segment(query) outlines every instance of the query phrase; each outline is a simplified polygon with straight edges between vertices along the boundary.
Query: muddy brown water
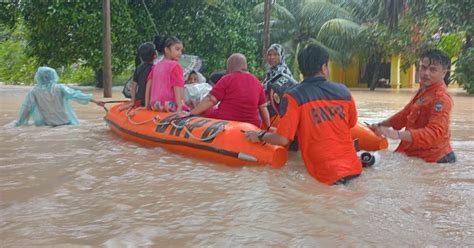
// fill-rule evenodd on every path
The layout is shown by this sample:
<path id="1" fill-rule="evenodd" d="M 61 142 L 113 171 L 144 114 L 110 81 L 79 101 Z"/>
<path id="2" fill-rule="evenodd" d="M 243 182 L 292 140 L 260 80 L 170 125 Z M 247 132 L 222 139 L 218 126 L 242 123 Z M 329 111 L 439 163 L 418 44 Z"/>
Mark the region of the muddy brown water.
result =
<path id="1" fill-rule="evenodd" d="M 12 126 L 29 87 L 0 86 L 0 247 L 7 247 L 96 246 L 107 247 L 232 247 L 239 246 L 262 247 L 304 247 L 441 246 L 474 246 L 474 99 L 458 89 L 451 90 L 455 104 L 452 116 L 452 144 L 459 160 L 454 164 L 429 164 L 417 159 L 392 153 L 398 143 L 390 142 L 389 150 L 378 152 L 379 162 L 347 186 L 326 186 L 317 182 L 308 174 L 298 153 L 292 153 L 287 164 L 281 169 L 266 167 L 232 167 L 171 153 L 163 149 L 147 147 L 123 140 L 111 132 L 103 121 L 104 110 L 96 106 L 73 104 L 82 125 L 52 128 L 31 126 L 18 128 Z M 359 121 L 377 122 L 401 109 L 414 94 L 413 90 L 404 91 L 380 90 L 373 92 L 353 90 L 359 113 Z M 83 87 L 100 99 L 101 91 Z M 114 96 L 121 100 L 119 89 L 115 89 Z"/>

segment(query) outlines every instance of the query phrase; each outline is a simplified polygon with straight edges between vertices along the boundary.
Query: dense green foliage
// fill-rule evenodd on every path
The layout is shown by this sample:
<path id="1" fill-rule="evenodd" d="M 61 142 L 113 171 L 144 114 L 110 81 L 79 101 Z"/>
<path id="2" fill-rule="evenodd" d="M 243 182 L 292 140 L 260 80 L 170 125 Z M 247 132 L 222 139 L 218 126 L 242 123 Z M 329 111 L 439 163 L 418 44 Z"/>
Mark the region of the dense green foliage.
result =
<path id="1" fill-rule="evenodd" d="M 231 53 L 240 52 L 247 56 L 250 70 L 258 75 L 263 75 L 258 56 L 259 45 L 256 36 L 256 24 L 251 16 L 251 9 L 262 0 L 240 1 L 234 0 L 218 1 L 205 0 L 187 1 L 145 1 L 150 12 L 149 17 L 141 0 L 111 0 L 112 36 L 112 59 L 114 75 L 121 73 L 125 68 L 130 68 L 134 63 L 136 48 L 143 42 L 152 40 L 156 34 L 178 36 L 185 44 L 185 53 L 198 55 L 204 59 L 206 73 L 225 68 L 226 59 Z M 57 68 L 65 68 L 65 72 L 76 71 L 81 75 L 66 77 L 72 80 L 92 80 L 89 72 L 99 75 L 102 64 L 102 10 L 101 1 L 20 1 L 1 6 L 7 9 L 15 9 L 14 15 L 0 16 L 0 23 L 14 25 L 16 15 L 21 22 L 16 25 L 25 25 L 27 32 L 22 37 L 23 41 L 14 41 L 0 44 L 2 51 L 10 51 L 13 45 L 13 51 L 22 55 L 14 56 L 0 52 L 0 58 L 8 59 L 18 57 L 12 64 L 26 66 L 24 57 L 31 57 L 27 66 L 33 68 L 39 65 L 46 65 Z M 25 78 L 0 74 L 0 80 L 14 82 L 18 81 L 29 82 L 32 75 L 25 75 Z M 10 70 L 12 66 L 3 68 L 3 70 Z"/>
<path id="2" fill-rule="evenodd" d="M 447 53 L 449 57 L 454 58 L 458 56 L 461 52 L 463 41 L 465 38 L 465 33 L 463 32 L 456 32 L 458 33 L 453 33 L 443 34 L 440 38 L 438 42 L 436 42 L 436 47 L 442 50 Z"/>
<path id="3" fill-rule="evenodd" d="M 454 77 L 470 94 L 474 93 L 474 85 L 472 65 L 474 61 L 473 49 L 474 21 L 474 1 L 470 0 L 432 0 L 430 6 L 432 10 L 432 15 L 436 15 L 440 23 L 443 28 L 443 32 L 449 35 L 453 33 L 457 33 L 456 37 L 449 37 L 450 41 L 444 41 L 443 47 L 449 51 L 452 48 L 459 49 L 459 39 L 462 39 L 461 46 L 461 51 L 458 55 L 459 59 L 456 64 L 456 68 Z M 449 45 L 446 43 L 451 41 L 453 44 Z"/>
<path id="4" fill-rule="evenodd" d="M 353 61 L 354 55 L 363 58 L 362 63 L 380 65 L 382 58 L 386 57 L 393 53 L 397 53 L 406 47 L 407 39 L 395 30 L 399 27 L 399 17 L 403 8 L 403 1 L 353 0 L 330 0 L 310 1 L 285 0 L 275 6 L 272 24 L 273 39 L 282 43 L 290 53 L 290 65 L 294 71 L 296 67 L 295 55 L 299 48 L 309 43 L 317 43 L 327 48 L 330 54 L 331 60 L 345 67 Z M 378 66 L 364 70 L 372 74 L 367 78 L 377 79 Z M 261 16 L 262 6 L 256 6 L 256 16 Z"/>
<path id="5" fill-rule="evenodd" d="M 253 8 L 259 1 L 252 0 L 242 1 L 211 1 L 198 0 L 194 1 L 174 1 L 172 5 L 167 4 L 166 1 L 159 1 L 154 5 L 149 7 L 153 15 L 158 31 L 160 35 L 172 35 L 176 36 L 183 41 L 185 49 L 185 53 L 197 55 L 203 58 L 205 62 L 205 70 L 206 74 L 218 70 L 225 69 L 225 63 L 228 56 L 236 52 L 243 53 L 247 58 L 249 65 L 249 70 L 258 74 L 262 74 L 259 70 L 259 60 L 257 57 L 259 49 L 256 37 L 256 23 L 249 16 Z"/>
<path id="6" fill-rule="evenodd" d="M 440 24 L 446 32 L 458 32 L 462 31 L 466 33 L 465 42 L 463 48 L 463 52 L 467 52 L 468 49 L 473 46 L 472 41 L 474 33 L 474 21 L 473 23 L 474 15 L 474 1 L 470 0 L 432 0 L 430 6 L 432 11 L 431 14 L 436 16 L 440 20 Z"/>
<path id="7" fill-rule="evenodd" d="M 43 64 L 38 63 L 36 57 L 28 55 L 26 52 L 28 36 L 27 31 L 21 20 L 16 23 L 16 28 L 9 28 L 4 26 L 0 26 L 0 82 L 3 82 L 11 84 L 34 84 L 33 79 L 38 66 Z M 70 65 L 55 67 L 60 77 L 60 81 L 64 83 L 84 85 L 95 85 L 95 73 L 90 66 L 88 67 L 79 63 L 75 63 Z M 131 69 L 127 69 L 121 74 L 115 74 L 113 80 L 115 85 L 119 84 L 123 84 L 131 73 Z"/>
<path id="8" fill-rule="evenodd" d="M 17 84 L 18 83 L 24 83 L 28 84 L 32 83 L 34 73 L 36 69 L 36 63 L 35 58 L 30 57 L 25 53 L 26 45 L 27 47 L 26 31 L 24 27 L 19 24 L 17 29 L 7 27 L 0 24 L 0 81 L 4 81 Z"/>
<path id="9" fill-rule="evenodd" d="M 474 95 L 474 47 L 470 47 L 465 53 L 457 62 L 456 65 L 455 73 L 455 77 L 458 81 L 462 83 L 463 87 L 467 90 L 467 92 Z"/>
<path id="10" fill-rule="evenodd" d="M 58 67 L 80 62 L 97 72 L 102 66 L 102 8 L 101 1 L 25 1 L 20 8 L 30 34 L 27 52 L 38 59 L 39 64 L 46 64 L 54 67 Z M 114 55 L 113 60 L 113 68 L 114 72 L 120 72 L 127 66 L 134 56 L 134 45 L 131 41 L 136 38 L 136 31 L 133 27 L 133 22 L 125 0 L 111 0 L 111 7 L 112 16 L 111 20 L 113 28 L 112 39 Z"/>
<path id="11" fill-rule="evenodd" d="M 344 21 L 349 25 L 352 24 L 351 19 L 351 13 L 342 8 L 341 4 L 330 1 L 318 1 L 284 0 L 276 3 L 272 12 L 271 29 L 271 43 L 276 42 L 282 44 L 286 49 L 288 53 L 287 62 L 294 73 L 297 77 L 298 72 L 296 56 L 301 48 L 310 43 L 318 43 L 325 46 L 329 50 L 332 59 L 344 65 L 349 64 L 351 59 L 351 53 L 346 50 L 342 53 L 337 51 L 341 47 L 335 47 L 331 42 L 330 37 L 335 37 L 336 29 L 334 25 L 330 26 L 331 23 L 339 20 Z M 262 2 L 254 8 L 254 15 L 257 21 L 263 15 L 264 7 Z M 259 33 L 262 33 L 263 24 L 259 23 Z M 338 36 L 346 38 L 350 36 Z"/>
<path id="12" fill-rule="evenodd" d="M 0 1 L 0 24 L 5 25 L 3 26 L 11 27 L 14 25 L 17 18 L 18 12 L 18 1 L 20 0 L 12 0 L 10 1 Z"/>
<path id="13" fill-rule="evenodd" d="M 365 68 L 364 82 L 376 82 L 382 61 L 393 54 L 401 54 L 406 66 L 416 62 L 421 51 L 429 47 L 439 47 L 455 59 L 460 58 L 455 73 L 461 76 L 453 76 L 469 90 L 473 81 L 464 76 L 471 74 L 463 61 L 470 61 L 473 29 L 472 12 L 474 1 L 466 0 L 278 0 L 273 7 L 271 22 L 271 43 L 282 43 L 288 51 L 287 61 L 298 76 L 295 56 L 301 47 L 309 43 L 318 43 L 329 49 L 332 59 L 344 66 L 349 65 L 356 56 Z M 261 50 L 262 41 L 263 0 L 148 0 L 111 0 L 113 75 L 129 75 L 133 67 L 136 49 L 142 42 L 153 40 L 155 35 L 175 35 L 183 41 L 186 53 L 197 55 L 204 59 L 204 75 L 224 69 L 226 60 L 231 53 L 240 52 L 247 56 L 250 71 L 263 77 Z M 0 4 L 0 81 L 30 83 L 36 66 L 47 65 L 57 68 L 64 82 L 92 82 L 100 72 L 102 65 L 102 1 L 12 1 Z"/>

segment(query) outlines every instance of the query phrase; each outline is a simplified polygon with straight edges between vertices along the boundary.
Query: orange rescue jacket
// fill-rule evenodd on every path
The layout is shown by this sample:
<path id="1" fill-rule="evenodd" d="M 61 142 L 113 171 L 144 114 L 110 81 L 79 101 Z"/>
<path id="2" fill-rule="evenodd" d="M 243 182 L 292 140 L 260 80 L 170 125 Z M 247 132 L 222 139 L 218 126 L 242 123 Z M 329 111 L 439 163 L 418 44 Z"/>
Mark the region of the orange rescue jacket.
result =
<path id="1" fill-rule="evenodd" d="M 450 121 L 450 113 L 453 104 L 452 100 L 447 91 L 447 88 L 443 81 L 419 90 L 413 99 L 399 112 L 388 119 L 389 125 L 397 130 L 404 128 L 411 133 L 412 138 L 412 142 L 402 141 L 394 152 L 404 153 L 407 155 L 421 158 L 428 162 L 436 162 L 452 151 L 450 143 L 450 131 L 449 127 Z"/>
<path id="2" fill-rule="evenodd" d="M 303 160 L 309 173 L 319 181 L 326 184 L 332 184 L 343 177 L 361 174 L 362 166 L 352 141 L 350 130 L 357 122 L 357 113 L 354 101 L 348 89 L 343 85 L 330 82 L 323 77 L 315 77 L 307 79 L 290 89 L 284 96 L 280 104 L 280 112 L 282 116 L 277 129 L 278 134 L 292 141 L 297 133 Z"/>

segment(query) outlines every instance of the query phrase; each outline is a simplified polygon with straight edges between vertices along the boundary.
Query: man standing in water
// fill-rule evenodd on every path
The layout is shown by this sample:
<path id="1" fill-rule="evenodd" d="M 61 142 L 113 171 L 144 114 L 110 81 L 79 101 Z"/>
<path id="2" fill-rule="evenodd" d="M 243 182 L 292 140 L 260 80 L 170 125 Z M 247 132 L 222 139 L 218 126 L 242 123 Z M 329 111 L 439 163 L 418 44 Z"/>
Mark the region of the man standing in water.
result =
<path id="1" fill-rule="evenodd" d="M 329 73 L 328 61 L 330 56 L 325 49 L 317 45 L 309 45 L 298 54 L 299 67 L 305 79 L 299 84 L 288 90 L 284 95 L 280 103 L 280 110 L 281 118 L 276 133 L 269 133 L 264 131 L 258 132 L 252 131 L 246 132 L 247 139 L 253 142 L 265 142 L 285 146 L 298 134 L 303 160 L 309 173 L 319 181 L 328 185 L 345 183 L 349 180 L 359 176 L 362 170 L 362 165 L 358 157 L 351 137 L 350 130 L 357 122 L 357 113 L 354 101 L 348 89 L 342 84 L 333 83 L 327 80 Z"/>
<path id="2" fill-rule="evenodd" d="M 424 52 L 420 57 L 419 73 L 420 77 L 420 88 L 415 96 L 402 110 L 391 117 L 379 123 L 370 126 L 376 133 L 392 139 L 401 140 L 399 147 L 394 151 L 404 153 L 409 156 L 417 157 L 423 159 L 427 162 L 448 163 L 453 163 L 457 160 L 450 144 L 450 114 L 453 103 L 451 98 L 448 93 L 444 79 L 449 67 L 450 61 L 447 55 L 439 49 L 432 49 Z"/>

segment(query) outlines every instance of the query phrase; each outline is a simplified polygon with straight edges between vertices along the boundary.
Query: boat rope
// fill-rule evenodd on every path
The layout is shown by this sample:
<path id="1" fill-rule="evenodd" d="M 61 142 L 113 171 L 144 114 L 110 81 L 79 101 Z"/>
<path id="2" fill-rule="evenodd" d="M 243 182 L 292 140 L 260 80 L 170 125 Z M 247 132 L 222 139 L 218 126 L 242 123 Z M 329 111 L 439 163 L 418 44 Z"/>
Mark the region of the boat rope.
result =
<path id="1" fill-rule="evenodd" d="M 160 122 L 161 116 L 157 115 L 152 118 L 151 119 L 139 122 L 132 120 L 132 116 L 135 115 L 130 111 L 133 109 L 129 109 L 126 114 L 129 121 L 132 125 L 142 125 L 148 123 L 152 121 L 158 126 L 162 126 L 171 125 L 176 128 L 179 129 L 184 129 L 185 132 L 193 139 L 199 141 L 208 141 L 213 139 L 222 132 L 224 131 L 224 127 L 222 126 L 214 133 L 211 135 L 205 138 L 201 138 L 194 135 L 190 130 L 188 126 L 188 123 L 189 119 L 187 119 L 183 125 L 179 125 L 175 123 L 182 118 L 179 118 L 172 120 L 168 122 Z"/>
<path id="2" fill-rule="evenodd" d="M 149 120 L 147 120 L 140 122 L 136 122 L 132 120 L 132 116 L 131 115 L 127 115 L 129 122 L 133 125 L 142 125 L 147 123 L 153 121 L 154 123 L 159 125 L 160 116 L 158 115 L 155 116 Z"/>
<path id="3" fill-rule="evenodd" d="M 158 115 L 157 115 L 152 118 L 151 119 L 139 122 L 132 120 L 132 116 L 135 115 L 130 113 L 132 113 L 131 110 L 133 109 L 129 109 L 126 114 L 129 121 L 132 125 L 142 125 L 152 121 L 156 124 L 158 125 L 160 124 L 159 120 L 162 118 Z"/>
<path id="4" fill-rule="evenodd" d="M 174 121 L 173 121 L 168 124 L 170 124 L 174 127 L 178 129 L 184 129 L 187 134 L 193 139 L 200 141 L 206 141 L 214 139 L 217 135 L 224 131 L 224 130 L 223 126 L 219 127 L 219 129 L 213 134 L 208 137 L 204 138 L 200 138 L 196 136 L 191 132 L 186 124 L 180 126 L 174 123 Z"/>

